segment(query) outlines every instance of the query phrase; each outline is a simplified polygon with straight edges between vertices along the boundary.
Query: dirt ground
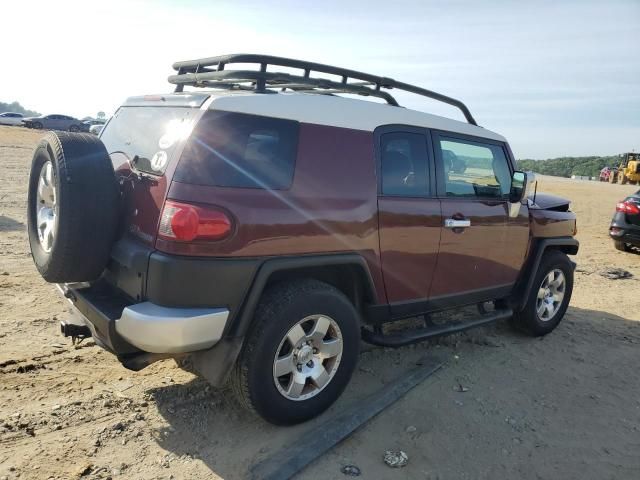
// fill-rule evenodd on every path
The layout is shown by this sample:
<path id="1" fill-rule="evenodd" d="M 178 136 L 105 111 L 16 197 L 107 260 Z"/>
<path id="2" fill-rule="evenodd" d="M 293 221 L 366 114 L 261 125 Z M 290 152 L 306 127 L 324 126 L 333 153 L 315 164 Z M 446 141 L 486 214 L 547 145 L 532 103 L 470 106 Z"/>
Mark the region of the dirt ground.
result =
<path id="1" fill-rule="evenodd" d="M 213 389 L 193 375 L 177 368 L 172 361 L 162 361 L 138 373 L 127 371 L 115 359 L 87 340 L 77 348 L 59 335 L 59 322 L 68 308 L 53 286 L 42 281 L 31 261 L 26 233 L 26 188 L 31 154 L 40 134 L 16 127 L 0 127 L 0 414 L 0 479 L 30 478 L 246 479 L 250 466 L 301 434 L 314 435 L 314 428 L 331 414 L 356 402 L 408 371 L 425 352 L 435 352 L 448 360 L 446 366 L 299 474 L 299 479 L 342 479 L 341 466 L 356 464 L 366 479 L 640 479 L 640 283 L 640 255 L 617 252 L 606 234 L 615 203 L 635 187 L 542 177 L 537 189 L 571 198 L 578 217 L 578 235 L 581 245 L 572 304 L 557 331 L 536 340 L 513 332 L 506 324 L 398 350 L 369 349 L 363 353 L 353 381 L 339 401 L 321 418 L 293 428 L 276 428 L 240 410 L 226 391 Z M 410 457 L 407 467 L 391 470 L 382 461 L 386 449 L 401 449 Z M 629 280 L 611 280 L 598 274 L 607 267 L 621 267 L 635 275 Z"/>

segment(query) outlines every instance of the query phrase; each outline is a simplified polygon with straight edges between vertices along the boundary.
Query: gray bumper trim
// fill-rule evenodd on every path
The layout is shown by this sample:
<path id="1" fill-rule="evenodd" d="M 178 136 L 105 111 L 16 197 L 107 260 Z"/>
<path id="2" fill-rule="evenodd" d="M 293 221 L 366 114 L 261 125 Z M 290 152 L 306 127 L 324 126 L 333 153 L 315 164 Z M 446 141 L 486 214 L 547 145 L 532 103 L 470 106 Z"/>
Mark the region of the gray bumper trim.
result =
<path id="1" fill-rule="evenodd" d="M 229 313 L 226 308 L 171 308 L 159 306 L 150 302 L 143 302 L 125 308 L 120 319 L 116 319 L 115 330 L 128 342 L 144 351 L 152 353 L 170 353 L 191 352 L 209 348 L 219 341 L 224 330 Z"/>

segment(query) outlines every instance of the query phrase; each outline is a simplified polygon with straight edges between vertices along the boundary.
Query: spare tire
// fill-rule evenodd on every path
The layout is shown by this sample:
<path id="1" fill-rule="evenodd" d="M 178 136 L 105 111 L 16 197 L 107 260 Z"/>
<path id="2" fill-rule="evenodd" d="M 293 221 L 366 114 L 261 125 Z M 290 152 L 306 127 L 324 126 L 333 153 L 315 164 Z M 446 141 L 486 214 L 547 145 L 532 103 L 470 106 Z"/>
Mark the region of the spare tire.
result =
<path id="1" fill-rule="evenodd" d="M 55 283 L 90 281 L 98 278 L 107 264 L 117 231 L 119 204 L 119 188 L 109 156 L 102 142 L 94 135 L 82 133 L 49 132 L 38 145 L 33 155 L 28 190 L 28 234 L 32 256 L 37 269 L 46 281 Z"/>

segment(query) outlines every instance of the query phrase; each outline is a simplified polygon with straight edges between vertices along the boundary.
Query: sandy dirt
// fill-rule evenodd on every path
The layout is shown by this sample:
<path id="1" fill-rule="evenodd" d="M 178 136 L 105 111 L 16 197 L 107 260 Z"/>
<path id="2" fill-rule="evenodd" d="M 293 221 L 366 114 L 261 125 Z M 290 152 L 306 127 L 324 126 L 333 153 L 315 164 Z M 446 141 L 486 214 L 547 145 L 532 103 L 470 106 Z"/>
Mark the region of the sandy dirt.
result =
<path id="1" fill-rule="evenodd" d="M 46 284 L 37 273 L 30 257 L 25 225 L 26 188 L 31 155 L 40 133 L 13 127 L 0 127 L 0 458 L 0 479 L 35 478 L 246 479 L 250 466 L 302 434 L 311 436 L 322 421 L 407 372 L 426 352 L 434 352 L 449 361 L 445 367 L 295 477 L 302 479 L 342 479 L 341 466 L 357 465 L 366 479 L 640 479 L 640 255 L 617 252 L 606 234 L 615 203 L 636 187 L 542 177 L 538 189 L 571 198 L 578 217 L 578 235 L 581 245 L 571 307 L 556 332 L 537 340 L 515 333 L 505 324 L 397 350 L 370 349 L 362 354 L 354 379 L 341 399 L 321 418 L 293 428 L 276 428 L 240 410 L 226 390 L 217 390 L 166 360 L 137 373 L 125 370 L 113 357 L 88 341 L 76 348 L 59 335 L 59 321 L 68 309 L 53 285 Z M 407 467 L 392 470 L 382 462 L 386 449 L 401 449 L 410 457 Z M 635 275 L 629 280 L 609 280 L 598 273 L 608 267 L 622 267 Z"/>

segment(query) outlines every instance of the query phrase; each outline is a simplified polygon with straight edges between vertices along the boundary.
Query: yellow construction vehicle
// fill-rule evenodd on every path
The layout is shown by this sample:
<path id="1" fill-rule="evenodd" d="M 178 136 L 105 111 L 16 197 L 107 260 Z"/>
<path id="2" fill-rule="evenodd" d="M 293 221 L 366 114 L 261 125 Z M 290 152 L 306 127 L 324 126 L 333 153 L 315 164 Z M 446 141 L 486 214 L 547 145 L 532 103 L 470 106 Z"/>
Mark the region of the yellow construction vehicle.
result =
<path id="1" fill-rule="evenodd" d="M 609 177 L 609 183 L 617 183 L 624 184 L 629 183 L 634 185 L 640 183 L 640 153 L 633 152 L 620 155 L 621 161 L 617 167 L 612 167 L 611 173 Z"/>

